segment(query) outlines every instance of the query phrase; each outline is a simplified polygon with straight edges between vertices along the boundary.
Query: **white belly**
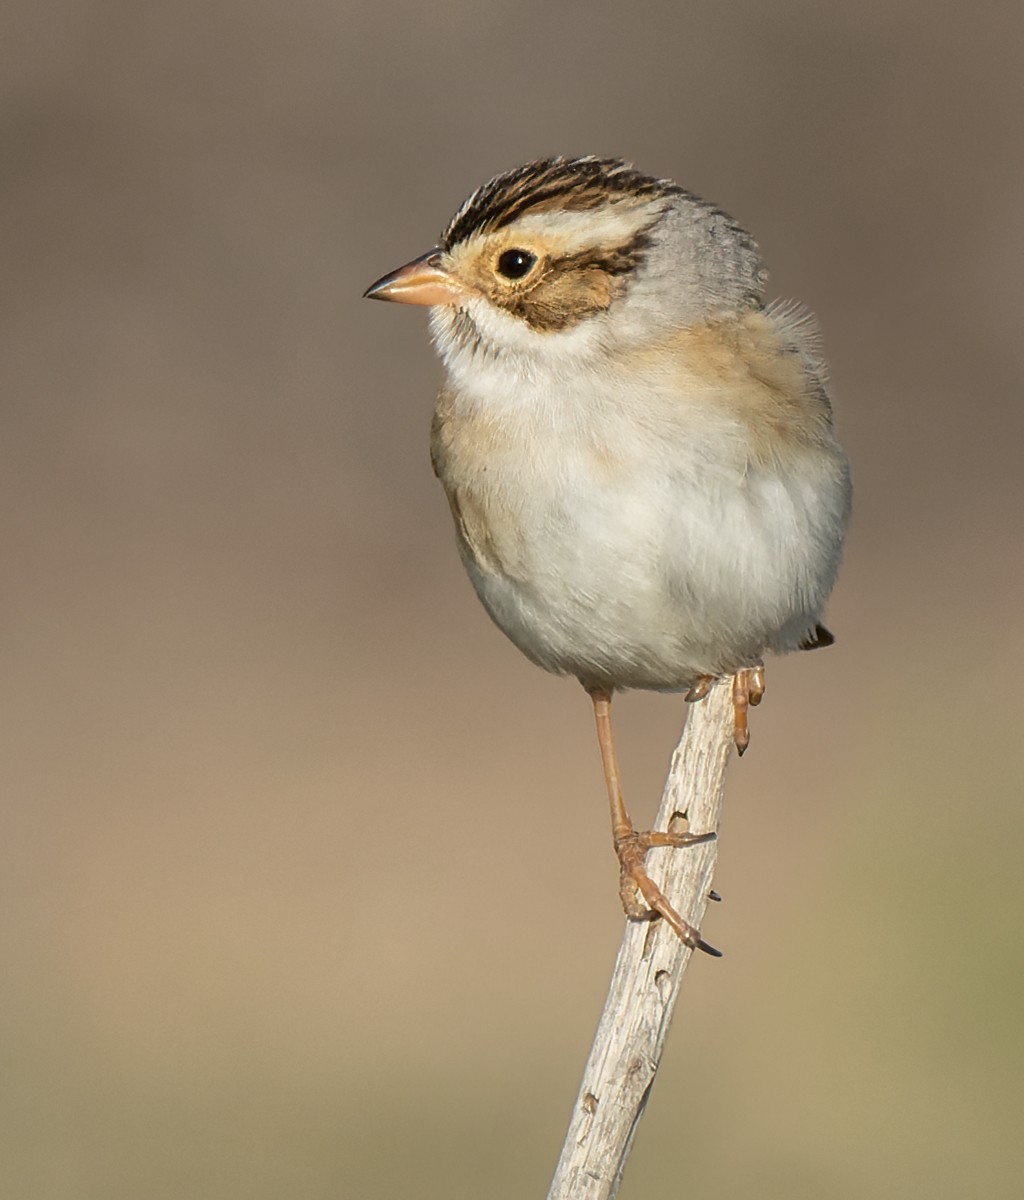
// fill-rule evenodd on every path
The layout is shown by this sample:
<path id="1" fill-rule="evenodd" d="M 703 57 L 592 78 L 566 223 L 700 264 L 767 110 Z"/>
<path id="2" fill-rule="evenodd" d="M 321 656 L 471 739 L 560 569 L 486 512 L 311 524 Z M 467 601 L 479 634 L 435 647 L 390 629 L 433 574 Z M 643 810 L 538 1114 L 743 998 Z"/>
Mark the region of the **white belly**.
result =
<path id="1" fill-rule="evenodd" d="M 525 357 L 522 362 L 463 356 L 449 346 L 453 384 L 440 395 L 433 434 L 434 461 L 455 511 L 463 556 L 477 593 L 496 623 L 527 656 L 551 671 L 572 674 L 593 685 L 658 689 L 685 688 L 701 675 L 721 675 L 757 661 L 766 650 L 792 650 L 815 626 L 836 576 L 849 508 L 850 485 L 846 458 L 834 437 L 820 386 L 794 366 L 795 357 L 778 347 L 768 318 L 754 316 L 752 331 L 769 345 L 751 370 L 730 343 L 720 356 L 701 359 L 695 349 L 615 360 Z"/>
<path id="2" fill-rule="evenodd" d="M 563 444 L 555 470 L 550 455 L 535 463 L 496 464 L 490 482 L 505 495 L 517 491 L 515 535 L 503 548 L 499 535 L 497 561 L 482 560 L 463 544 L 467 571 L 491 617 L 525 654 L 546 669 L 605 686 L 674 689 L 690 686 L 699 675 L 719 675 L 756 662 L 766 650 L 793 650 L 819 617 L 837 572 L 847 499 L 845 478 L 832 458 L 802 465 L 798 478 L 709 461 L 705 446 L 672 462 L 638 460 L 612 470 L 595 470 L 593 456 Z"/>

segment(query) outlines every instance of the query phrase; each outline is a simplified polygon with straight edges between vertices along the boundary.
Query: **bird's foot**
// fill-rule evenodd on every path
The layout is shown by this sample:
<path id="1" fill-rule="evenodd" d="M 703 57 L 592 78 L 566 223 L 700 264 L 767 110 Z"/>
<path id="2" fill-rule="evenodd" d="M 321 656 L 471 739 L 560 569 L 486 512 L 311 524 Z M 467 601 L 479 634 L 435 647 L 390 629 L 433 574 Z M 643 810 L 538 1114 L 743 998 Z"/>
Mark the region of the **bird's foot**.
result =
<path id="1" fill-rule="evenodd" d="M 715 832 L 700 834 L 653 831 L 641 833 L 631 830 L 615 838 L 614 843 L 620 866 L 620 895 L 625 913 L 632 920 L 653 920 L 661 916 L 686 945 L 714 956 L 722 956 L 720 952 L 702 939 L 698 930 L 678 914 L 646 871 L 645 859 L 649 850 L 656 847 L 684 847 L 715 840 Z"/>
<path id="2" fill-rule="evenodd" d="M 749 744 L 750 738 L 747 715 L 749 707 L 755 707 L 761 702 L 765 691 L 765 671 L 762 663 L 754 667 L 741 669 L 734 674 L 732 685 L 732 698 L 734 709 L 734 730 L 733 737 L 739 756 L 743 755 Z M 703 675 L 698 678 L 685 694 L 684 699 L 691 703 L 704 699 L 715 681 L 715 676 Z"/>
<path id="3" fill-rule="evenodd" d="M 709 692 L 712 685 L 715 681 L 716 676 L 708 675 L 703 675 L 698 677 L 695 683 L 689 688 L 684 697 L 685 701 L 689 703 L 695 703 L 705 698 Z"/>
<path id="4" fill-rule="evenodd" d="M 750 668 L 743 668 L 734 674 L 732 686 L 732 698 L 734 710 L 734 728 L 733 737 L 738 753 L 741 757 L 748 747 L 750 739 L 747 717 L 749 707 L 756 706 L 761 702 L 765 691 L 765 674 L 763 664 Z"/>

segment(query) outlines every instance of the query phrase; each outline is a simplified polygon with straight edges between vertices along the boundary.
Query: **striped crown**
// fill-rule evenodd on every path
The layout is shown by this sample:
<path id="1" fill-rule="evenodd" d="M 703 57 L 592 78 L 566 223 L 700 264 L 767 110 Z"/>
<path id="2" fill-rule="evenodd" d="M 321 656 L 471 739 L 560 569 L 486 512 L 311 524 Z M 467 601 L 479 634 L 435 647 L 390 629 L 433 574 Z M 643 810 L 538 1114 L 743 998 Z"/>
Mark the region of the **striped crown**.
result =
<path id="1" fill-rule="evenodd" d="M 528 213 L 556 210 L 581 211 L 624 200 L 646 201 L 687 194 L 671 181 L 644 175 L 622 160 L 588 156 L 571 159 L 560 157 L 537 160 L 500 174 L 476 190 L 461 206 L 442 235 L 441 248 L 447 251 L 474 235 L 498 230 Z"/>

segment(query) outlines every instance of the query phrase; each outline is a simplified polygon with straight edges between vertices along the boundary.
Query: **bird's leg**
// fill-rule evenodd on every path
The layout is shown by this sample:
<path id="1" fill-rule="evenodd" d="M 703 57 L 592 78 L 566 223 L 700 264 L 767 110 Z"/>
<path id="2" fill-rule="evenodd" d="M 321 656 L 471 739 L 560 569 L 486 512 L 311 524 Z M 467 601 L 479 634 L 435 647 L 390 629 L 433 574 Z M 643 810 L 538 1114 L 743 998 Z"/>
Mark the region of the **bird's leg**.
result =
<path id="1" fill-rule="evenodd" d="M 739 756 L 743 755 L 749 744 L 750 739 L 747 716 L 748 708 L 760 704 L 765 691 L 765 673 L 763 663 L 754 667 L 741 669 L 734 674 L 732 686 L 732 698 L 734 709 L 734 740 Z M 702 700 L 708 693 L 716 677 L 709 675 L 701 675 L 685 694 L 684 699 L 691 703 Z"/>
<path id="2" fill-rule="evenodd" d="M 620 894 L 625 912 L 632 919 L 652 919 L 662 916 L 686 945 L 717 956 L 720 952 L 702 940 L 698 931 L 678 914 L 645 870 L 646 853 L 653 847 L 682 847 L 706 842 L 715 838 L 715 833 L 696 834 L 653 831 L 640 833 L 635 830 L 624 805 L 611 727 L 611 692 L 603 689 L 588 689 L 594 706 L 595 719 L 610 807 L 613 842 L 620 865 Z"/>
<path id="3" fill-rule="evenodd" d="M 701 675 L 689 689 L 685 694 L 684 698 L 687 703 L 694 703 L 700 701 L 706 697 L 712 685 L 715 681 L 715 677 L 711 675 Z"/>
<path id="4" fill-rule="evenodd" d="M 748 707 L 760 704 L 765 690 L 765 674 L 763 664 L 750 668 L 743 668 L 734 674 L 732 686 L 732 698 L 734 709 L 734 741 L 738 753 L 741 757 L 749 745 L 750 738 L 747 720 Z"/>

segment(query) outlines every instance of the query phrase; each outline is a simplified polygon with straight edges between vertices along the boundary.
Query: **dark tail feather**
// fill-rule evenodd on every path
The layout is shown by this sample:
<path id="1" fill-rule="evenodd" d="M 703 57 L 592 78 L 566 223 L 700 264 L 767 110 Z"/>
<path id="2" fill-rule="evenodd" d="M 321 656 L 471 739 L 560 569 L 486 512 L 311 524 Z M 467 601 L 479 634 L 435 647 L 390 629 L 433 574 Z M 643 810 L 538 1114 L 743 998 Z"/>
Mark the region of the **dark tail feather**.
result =
<path id="1" fill-rule="evenodd" d="M 799 649 L 807 651 L 831 646 L 835 641 L 834 635 L 823 625 L 817 624 L 813 633 L 808 635 L 801 641 Z"/>

